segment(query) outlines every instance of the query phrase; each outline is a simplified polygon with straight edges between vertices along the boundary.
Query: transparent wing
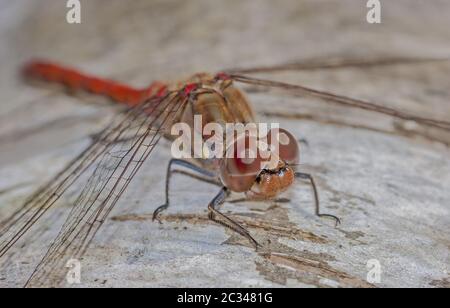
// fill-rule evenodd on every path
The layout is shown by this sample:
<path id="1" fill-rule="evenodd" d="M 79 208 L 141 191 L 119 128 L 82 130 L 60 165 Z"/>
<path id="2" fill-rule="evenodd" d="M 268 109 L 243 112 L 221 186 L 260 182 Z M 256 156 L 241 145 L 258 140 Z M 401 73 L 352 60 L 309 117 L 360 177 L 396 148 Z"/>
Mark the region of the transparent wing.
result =
<path id="1" fill-rule="evenodd" d="M 345 68 L 362 68 L 384 66 L 407 64 L 415 64 L 424 63 L 443 62 L 450 61 L 450 58 L 409 58 L 405 57 L 359 58 L 345 59 L 347 58 L 329 58 L 325 59 L 321 58 L 315 59 L 310 59 L 303 61 L 291 62 L 282 64 L 266 66 L 261 66 L 245 68 L 238 68 L 230 69 L 223 71 L 229 74 L 239 74 L 262 73 L 290 71 L 304 71 L 321 70 Z"/>
<path id="2" fill-rule="evenodd" d="M 172 123 L 186 101 L 175 93 L 169 93 L 165 97 L 152 99 L 120 115 L 103 131 L 98 136 L 96 141 L 70 163 L 67 167 L 45 186 L 29 198 L 27 202 L 5 223 L 0 233 L 0 257 L 4 256 L 49 209 L 59 201 L 63 201 L 68 194 L 77 196 L 72 206 L 69 214 L 60 232 L 35 270 L 28 281 L 26 286 L 58 286 L 64 278 L 65 265 L 68 260 L 74 258 L 81 258 L 90 242 L 129 184 L 144 162 L 149 156 L 164 132 Z"/>
<path id="3" fill-rule="evenodd" d="M 335 94 L 299 85 L 264 79 L 254 78 L 249 76 L 237 74 L 230 74 L 231 79 L 237 82 L 241 83 L 278 89 L 282 90 L 293 95 L 304 95 L 317 98 L 334 104 L 338 104 L 352 108 L 356 108 L 378 113 L 384 114 L 404 120 L 413 121 L 426 126 L 442 130 L 447 132 L 450 131 L 450 122 L 422 117 L 403 111 L 388 107 L 378 104 L 362 100 Z"/>

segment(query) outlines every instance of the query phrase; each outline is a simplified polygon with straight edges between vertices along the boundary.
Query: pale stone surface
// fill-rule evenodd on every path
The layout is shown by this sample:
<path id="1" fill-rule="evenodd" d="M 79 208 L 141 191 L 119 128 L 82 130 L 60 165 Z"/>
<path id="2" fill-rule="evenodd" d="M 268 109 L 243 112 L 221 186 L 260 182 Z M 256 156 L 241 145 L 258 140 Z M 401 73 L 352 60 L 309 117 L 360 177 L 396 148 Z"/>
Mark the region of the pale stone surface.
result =
<path id="1" fill-rule="evenodd" d="M 243 202 L 225 204 L 224 209 L 247 223 L 251 232 L 267 248 L 257 253 L 241 238 L 206 220 L 206 205 L 218 189 L 177 176 L 173 185 L 173 207 L 166 213 L 163 225 L 152 223 L 148 214 L 163 201 L 163 178 L 170 153 L 168 143 L 162 142 L 127 191 L 94 241 L 83 263 L 83 286 L 169 286 L 227 287 L 252 286 L 370 286 L 366 281 L 368 259 L 377 259 L 383 267 L 380 286 L 449 287 L 450 256 L 450 150 L 442 141 L 449 140 L 448 134 L 433 131 L 422 133 L 436 140 L 408 133 L 410 125 L 391 118 L 329 105 L 307 98 L 292 98 L 245 87 L 261 118 L 279 122 L 310 145 L 303 147 L 302 159 L 306 169 L 317 177 L 324 210 L 340 216 L 344 223 L 336 230 L 331 223 L 314 218 L 312 198 L 308 185 L 297 185 L 282 201 L 269 204 Z M 370 25 L 365 22 L 365 1 L 280 1 L 191 1 L 83 1 L 82 25 L 68 25 L 65 21 L 65 1 L 1 1 L 0 12 L 0 211 L 3 218 L 21 204 L 27 195 L 55 173 L 88 143 L 88 135 L 97 132 L 114 112 L 114 107 L 106 103 L 94 104 L 47 89 L 27 86 L 17 78 L 20 64 L 32 57 L 43 57 L 70 64 L 92 72 L 143 86 L 155 79 L 176 79 L 197 71 L 216 71 L 223 68 L 274 64 L 313 58 L 383 56 L 445 57 L 450 54 L 450 2 L 443 0 L 430 3 L 418 0 L 384 1 L 382 25 Z M 448 120 L 450 116 L 449 63 L 426 63 L 364 69 L 325 70 L 277 74 L 269 77 L 379 102 L 421 115 Z M 20 286 L 24 283 L 62 222 L 68 208 L 64 206 L 53 211 L 18 245 L 26 247 L 11 251 L 0 270 L 0 286 Z"/>

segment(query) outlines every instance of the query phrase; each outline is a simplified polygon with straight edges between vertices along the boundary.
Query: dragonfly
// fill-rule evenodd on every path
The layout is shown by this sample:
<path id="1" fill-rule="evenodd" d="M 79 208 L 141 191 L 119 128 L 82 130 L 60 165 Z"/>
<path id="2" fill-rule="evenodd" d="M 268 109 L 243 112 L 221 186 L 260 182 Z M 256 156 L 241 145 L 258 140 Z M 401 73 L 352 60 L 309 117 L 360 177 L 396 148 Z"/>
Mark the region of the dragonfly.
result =
<path id="1" fill-rule="evenodd" d="M 445 59 L 390 58 L 386 59 L 345 59 L 292 63 L 273 66 L 224 70 L 214 74 L 198 73 L 185 80 L 173 82 L 154 82 L 144 89 L 139 89 L 111 80 L 95 77 L 61 65 L 46 61 L 33 61 L 25 65 L 23 73 L 26 78 L 59 84 L 72 92 L 82 91 L 106 97 L 124 106 L 124 110 L 93 138 L 92 142 L 62 170 L 33 194 L 9 217 L 3 220 L 0 232 L 0 258 L 4 258 L 45 214 L 59 202 L 63 202 L 69 193 L 75 196 L 66 219 L 60 231 L 26 282 L 26 287 L 59 286 L 64 282 L 67 260 L 82 258 L 93 239 L 136 175 L 162 138 L 172 138 L 169 133 L 172 125 L 183 120 L 191 123 L 194 115 L 203 115 L 207 122 L 226 122 L 249 123 L 257 122 L 250 102 L 238 85 L 248 85 L 281 91 L 286 95 L 314 97 L 329 103 L 386 115 L 407 121 L 412 121 L 422 126 L 448 133 L 450 129 L 450 122 L 423 117 L 380 104 L 323 91 L 301 85 L 254 77 L 254 73 L 265 73 L 351 67 L 361 68 L 374 66 L 439 61 L 449 61 Z M 172 158 L 167 168 L 165 194 L 165 203 L 154 211 L 153 219 L 158 220 L 163 211 L 170 206 L 170 179 L 175 167 L 181 167 L 199 175 L 199 178 L 219 186 L 220 190 L 208 205 L 208 217 L 213 221 L 236 232 L 249 240 L 257 249 L 260 245 L 247 229 L 220 211 L 220 207 L 232 192 L 245 193 L 248 199 L 265 200 L 274 198 L 294 185 L 296 181 L 307 180 L 312 187 L 316 216 L 334 219 L 337 225 L 341 220 L 333 214 L 321 213 L 318 190 L 313 175 L 298 171 L 300 150 L 297 139 L 287 130 L 280 129 L 278 137 L 283 136 L 285 140 L 275 154 L 275 164 L 262 165 L 259 157 L 251 163 L 245 163 L 238 157 L 215 159 L 197 159 L 193 161 Z M 251 138 L 247 135 L 238 138 Z"/>

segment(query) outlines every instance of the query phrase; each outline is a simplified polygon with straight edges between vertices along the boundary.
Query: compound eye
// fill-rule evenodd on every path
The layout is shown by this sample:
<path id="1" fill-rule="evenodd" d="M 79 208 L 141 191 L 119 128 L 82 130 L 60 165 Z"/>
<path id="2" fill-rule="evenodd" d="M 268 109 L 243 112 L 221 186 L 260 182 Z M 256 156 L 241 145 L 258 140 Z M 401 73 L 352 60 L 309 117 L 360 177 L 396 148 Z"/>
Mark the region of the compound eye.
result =
<path id="1" fill-rule="evenodd" d="M 272 129 L 269 133 L 267 137 L 268 143 L 271 147 L 272 151 L 275 151 L 282 160 L 288 164 L 297 164 L 299 161 L 300 150 L 296 139 L 291 133 L 284 129 Z"/>
<path id="2" fill-rule="evenodd" d="M 222 161 L 220 168 L 221 181 L 232 191 L 237 192 L 245 192 L 251 189 L 261 171 L 263 160 L 260 155 L 258 150 L 257 139 L 256 137 L 246 135 L 237 138 L 235 142 L 229 146 L 226 152 L 226 156 Z"/>

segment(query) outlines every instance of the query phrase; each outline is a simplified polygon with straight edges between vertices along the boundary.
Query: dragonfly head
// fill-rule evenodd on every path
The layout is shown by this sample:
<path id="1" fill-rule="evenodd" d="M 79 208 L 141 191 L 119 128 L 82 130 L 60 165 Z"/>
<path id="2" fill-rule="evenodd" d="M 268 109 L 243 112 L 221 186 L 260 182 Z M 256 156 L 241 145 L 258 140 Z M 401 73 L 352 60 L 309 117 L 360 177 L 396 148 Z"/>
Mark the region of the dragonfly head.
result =
<path id="1" fill-rule="evenodd" d="M 232 191 L 237 192 L 244 192 L 253 199 L 272 199 L 289 188 L 293 183 L 295 179 L 295 173 L 292 166 L 298 163 L 299 159 L 299 150 L 298 143 L 291 133 L 283 129 L 271 130 L 263 142 L 256 137 L 247 134 L 237 137 L 235 142 L 228 146 L 226 153 L 226 157 L 222 160 L 220 172 L 222 183 Z"/>

